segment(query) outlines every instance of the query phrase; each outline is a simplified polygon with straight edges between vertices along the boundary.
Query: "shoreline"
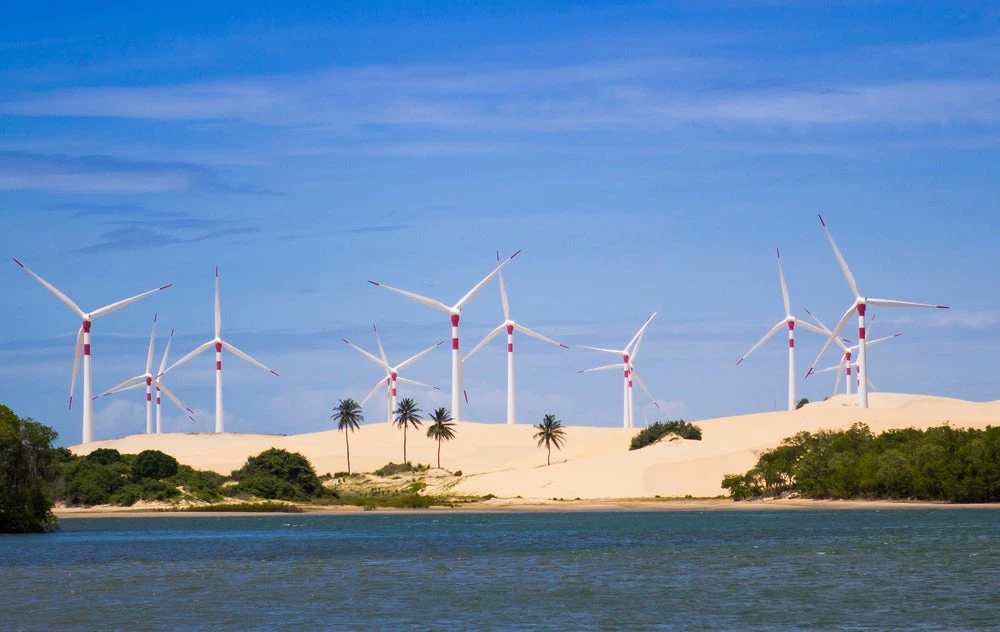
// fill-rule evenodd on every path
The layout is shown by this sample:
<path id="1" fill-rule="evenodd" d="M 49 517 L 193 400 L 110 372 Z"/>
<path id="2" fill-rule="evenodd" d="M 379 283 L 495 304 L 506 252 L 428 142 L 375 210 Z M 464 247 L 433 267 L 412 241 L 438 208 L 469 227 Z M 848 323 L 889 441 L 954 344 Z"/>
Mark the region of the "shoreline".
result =
<path id="1" fill-rule="evenodd" d="M 927 501 L 782 499 L 735 502 L 726 498 L 704 499 L 600 499 L 557 501 L 538 499 L 492 499 L 488 501 L 465 503 L 454 507 L 440 506 L 418 509 L 404 509 L 381 507 L 371 511 L 354 505 L 326 506 L 296 505 L 302 513 L 276 512 L 197 511 L 172 510 L 168 507 L 135 507 L 57 508 L 52 511 L 59 520 L 86 518 L 161 518 L 184 517 L 239 517 L 273 515 L 337 515 L 379 513 L 407 514 L 456 513 L 533 513 L 622 512 L 719 511 L 787 511 L 842 510 L 979 509 L 1000 509 L 1000 503 L 964 504 Z"/>

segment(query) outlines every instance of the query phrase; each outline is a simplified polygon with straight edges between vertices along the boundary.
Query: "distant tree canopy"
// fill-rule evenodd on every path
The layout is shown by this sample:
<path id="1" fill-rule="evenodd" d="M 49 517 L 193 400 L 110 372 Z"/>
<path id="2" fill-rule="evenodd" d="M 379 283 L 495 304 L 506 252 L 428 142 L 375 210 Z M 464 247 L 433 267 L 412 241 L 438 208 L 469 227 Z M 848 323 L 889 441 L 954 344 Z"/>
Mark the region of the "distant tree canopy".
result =
<path id="1" fill-rule="evenodd" d="M 810 402 L 808 398 L 801 398 L 797 403 L 795 409 L 796 407 L 796 410 L 800 409 L 807 404 L 811 403 Z"/>
<path id="2" fill-rule="evenodd" d="M 59 451 L 51 446 L 57 435 L 54 430 L 29 418 L 21 419 L 8 406 L 0 405 L 0 532 L 13 533 L 42 532 L 55 526 L 55 518 L 52 512 L 53 500 L 53 489 L 59 473 Z"/>
<path id="3" fill-rule="evenodd" d="M 132 476 L 139 479 L 148 479 L 159 480 L 171 477 L 178 473 L 179 465 L 178 461 L 173 457 L 157 450 L 147 450 L 138 454 L 132 466 Z"/>
<path id="4" fill-rule="evenodd" d="M 778 496 L 791 493 L 808 498 L 847 499 L 851 498 L 939 500 L 971 503 L 1000 501 L 1000 427 L 989 427 L 985 430 L 952 428 L 946 425 L 921 431 L 913 428 L 887 431 L 876 437 L 866 425 L 859 423 L 844 431 L 801 432 L 783 441 L 779 446 L 760 455 L 756 466 L 744 474 L 728 474 L 721 483 L 736 500 Z"/>
<path id="5" fill-rule="evenodd" d="M 702 436 L 700 427 L 682 420 L 663 422 L 655 422 L 635 435 L 632 439 L 629 450 L 636 450 L 653 444 L 659 441 L 668 434 L 674 434 L 684 439 L 693 440 L 701 440 Z"/>
<path id="6" fill-rule="evenodd" d="M 309 461 L 303 455 L 276 448 L 272 448 L 256 456 L 250 457 L 242 468 L 233 472 L 231 477 L 239 483 L 233 491 L 267 499 L 294 500 L 305 500 L 319 496 L 326 495 L 326 491 Z"/>

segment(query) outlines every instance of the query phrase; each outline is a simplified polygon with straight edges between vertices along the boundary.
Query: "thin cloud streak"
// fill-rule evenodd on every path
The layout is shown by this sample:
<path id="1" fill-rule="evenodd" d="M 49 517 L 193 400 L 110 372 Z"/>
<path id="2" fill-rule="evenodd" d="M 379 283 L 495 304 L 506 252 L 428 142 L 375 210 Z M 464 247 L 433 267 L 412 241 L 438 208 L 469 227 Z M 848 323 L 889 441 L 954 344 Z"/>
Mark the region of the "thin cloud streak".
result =
<path id="1" fill-rule="evenodd" d="M 326 71 L 302 76 L 280 75 L 253 79 L 147 87 L 85 87 L 25 93 L 0 104 L 0 113 L 25 116 L 62 116 L 191 121 L 237 120 L 269 126 L 298 127 L 343 133 L 364 131 L 373 126 L 549 132 L 624 129 L 661 129 L 683 125 L 754 125 L 763 127 L 862 124 L 905 126 L 960 123 L 992 124 L 1000 120 L 1000 81 L 985 79 L 865 82 L 792 89 L 780 86 L 717 89 L 709 79 L 697 79 L 691 68 L 671 58 L 624 64 L 587 64 L 550 68 L 523 68 L 506 71 L 475 71 L 456 66 L 372 67 Z"/>

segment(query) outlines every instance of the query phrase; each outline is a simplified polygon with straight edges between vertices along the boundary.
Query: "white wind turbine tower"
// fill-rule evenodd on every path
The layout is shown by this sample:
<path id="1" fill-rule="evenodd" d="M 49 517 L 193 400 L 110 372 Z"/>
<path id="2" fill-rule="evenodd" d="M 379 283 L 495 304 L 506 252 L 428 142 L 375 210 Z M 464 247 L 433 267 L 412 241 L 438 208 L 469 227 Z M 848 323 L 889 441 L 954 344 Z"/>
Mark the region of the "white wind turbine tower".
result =
<path id="1" fill-rule="evenodd" d="M 418 386 L 435 390 L 440 390 L 437 386 L 433 386 L 399 376 L 401 371 L 444 343 L 444 341 L 440 341 L 415 355 L 394 366 L 389 363 L 376 328 L 373 324 L 373 328 L 381 357 L 377 357 L 365 350 L 355 345 L 346 339 L 342 339 L 345 343 L 377 364 L 385 370 L 385 378 L 380 379 L 373 388 L 361 402 L 362 407 L 384 384 L 387 389 L 388 413 L 388 423 L 393 423 L 396 406 L 397 382 Z"/>
<path id="2" fill-rule="evenodd" d="M 557 342 L 523 326 L 511 319 L 508 299 L 502 272 L 498 275 L 505 321 L 487 334 L 463 359 L 464 363 L 481 348 L 501 332 L 506 330 L 507 336 L 507 424 L 512 425 L 517 423 L 514 381 L 514 358 L 513 335 L 515 330 L 543 341 L 552 344 L 568 349 L 567 345 Z M 496 261 L 500 261 L 498 252 Z"/>
<path id="3" fill-rule="evenodd" d="M 373 285 L 381 287 L 433 308 L 449 313 L 452 337 L 452 375 L 451 412 L 454 420 L 461 421 L 461 402 L 460 391 L 464 391 L 464 380 L 462 372 L 462 362 L 459 349 L 459 323 L 462 310 L 485 286 L 496 275 L 520 253 L 519 249 L 507 259 L 501 263 L 458 301 L 453 306 L 449 306 L 436 300 L 414 293 L 392 287 L 373 281 L 368 281 Z"/>
<path id="4" fill-rule="evenodd" d="M 805 322 L 797 320 L 791 313 L 789 296 L 780 257 L 780 250 L 777 250 L 777 259 L 780 282 L 786 317 L 780 321 L 743 355 L 736 364 L 738 366 L 745 360 L 759 347 L 783 328 L 788 328 L 788 411 L 795 411 L 797 404 L 796 391 L 795 362 L 795 328 L 797 324 L 806 329 L 821 334 L 827 333 Z"/>
<path id="5" fill-rule="evenodd" d="M 224 432 L 224 418 L 222 380 L 222 353 L 223 347 L 241 358 L 267 371 L 276 376 L 280 375 L 221 338 L 221 311 L 219 287 L 219 271 L 216 267 L 215 278 L 215 301 L 214 338 L 197 347 L 165 370 L 160 375 L 167 373 L 208 349 L 214 347 L 216 358 L 216 373 L 215 377 L 216 389 L 215 432 L 220 433 Z"/>
<path id="6" fill-rule="evenodd" d="M 623 371 L 623 428 L 633 428 L 633 377 L 658 409 L 659 407 L 657 402 L 636 372 L 633 364 L 645 332 L 652 320 L 656 315 L 656 311 L 647 318 L 643 325 L 624 348 L 620 350 L 583 346 L 583 348 L 622 356 L 622 362 L 578 371 L 580 373 L 618 369 Z"/>
<path id="7" fill-rule="evenodd" d="M 850 395 L 852 391 L 852 369 L 856 369 L 858 363 L 851 361 L 858 349 L 858 345 L 848 346 L 848 340 L 837 337 L 834 340 L 844 353 L 838 365 L 815 371 L 811 374 L 816 374 L 836 371 L 837 375 L 834 385 L 833 394 L 836 396 L 842 374 L 845 378 L 845 394 Z M 901 332 L 866 342 L 869 347 L 886 342 L 902 335 Z M 831 333 L 828 327 L 807 309 L 806 311 L 828 335 Z M 875 320 L 873 316 L 868 323 L 866 333 L 870 335 Z M 874 388 L 871 379 L 867 377 L 867 383 Z"/>
<path id="8" fill-rule="evenodd" d="M 864 297 L 860 294 L 854 277 L 836 245 L 828 228 L 820 214 L 819 218 L 850 288 L 855 297 L 854 301 L 847 310 L 842 318 L 832 332 L 810 369 L 810 373 L 831 343 L 839 334 L 850 318 L 853 312 L 857 310 L 859 331 L 858 342 L 858 408 L 868 408 L 868 393 L 866 347 L 866 335 L 865 318 L 867 305 L 872 305 L 888 307 L 913 307 L 947 309 L 947 306 Z"/>
<path id="9" fill-rule="evenodd" d="M 68 408 L 72 409 L 73 395 L 81 353 L 83 357 L 83 396 L 82 443 L 93 442 L 93 421 L 91 357 L 91 327 L 93 319 L 106 315 L 150 295 L 169 288 L 172 283 L 111 304 L 90 312 L 85 312 L 72 300 L 52 285 L 33 272 L 18 260 L 13 260 L 81 318 L 82 323 L 77 336 Z"/>
<path id="10" fill-rule="evenodd" d="M 137 389 L 145 385 L 146 389 L 146 433 L 150 435 L 153 431 L 152 398 L 152 389 L 155 384 L 157 392 L 156 405 L 156 433 L 161 433 L 160 391 L 162 390 L 185 414 L 188 418 L 194 421 L 192 410 L 181 403 L 179 399 L 163 385 L 159 378 L 161 374 L 152 374 L 152 366 L 156 327 L 157 320 L 155 314 L 147 358 L 145 373 L 133 377 L 111 388 L 97 396 L 94 399 L 116 393 Z M 170 342 L 168 341 L 167 348 L 164 354 L 164 360 L 161 364 L 160 371 L 162 372 Z M 173 330 L 170 335 L 172 340 Z"/>

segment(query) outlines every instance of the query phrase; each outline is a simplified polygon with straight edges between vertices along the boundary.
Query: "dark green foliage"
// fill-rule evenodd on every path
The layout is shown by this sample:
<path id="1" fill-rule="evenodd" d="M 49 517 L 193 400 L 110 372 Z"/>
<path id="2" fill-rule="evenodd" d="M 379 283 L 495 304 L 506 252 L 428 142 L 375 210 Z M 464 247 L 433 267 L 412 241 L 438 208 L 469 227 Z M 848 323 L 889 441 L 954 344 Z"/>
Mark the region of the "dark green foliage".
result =
<path id="1" fill-rule="evenodd" d="M 233 472 L 231 477 L 239 483 L 226 491 L 232 495 L 247 495 L 268 499 L 291 500 L 304 500 L 325 495 L 326 491 L 315 472 L 311 464 L 303 455 L 276 448 L 272 448 L 256 456 L 249 458 L 243 468 Z"/>
<path id="2" fill-rule="evenodd" d="M 422 411 L 417 406 L 415 402 L 412 398 L 404 398 L 398 403 L 398 407 L 394 412 L 394 424 L 403 430 L 404 437 L 403 444 L 403 463 L 407 462 L 406 450 L 407 442 L 407 427 L 412 426 L 416 431 L 422 424 L 420 414 Z"/>
<path id="3" fill-rule="evenodd" d="M 636 450 L 656 443 L 668 434 L 674 434 L 684 439 L 693 440 L 701 440 L 702 436 L 700 427 L 682 420 L 663 422 L 655 422 L 635 435 L 632 439 L 629 450 Z"/>
<path id="4" fill-rule="evenodd" d="M 149 501 L 171 501 L 180 499 L 184 496 L 211 503 L 222 499 L 221 486 L 227 478 L 213 472 L 199 471 L 185 465 L 179 465 L 175 458 L 158 451 L 146 451 L 137 455 L 120 454 L 115 450 L 99 449 L 84 457 L 67 456 L 63 464 L 61 482 L 58 498 L 69 505 L 94 505 L 105 504 L 129 506 L 140 500 Z"/>
<path id="5" fill-rule="evenodd" d="M 91 462 L 106 466 L 110 465 L 114 463 L 123 462 L 123 458 L 118 450 L 109 448 L 99 448 L 86 455 L 84 458 Z"/>
<path id="6" fill-rule="evenodd" d="M 985 430 L 957 430 L 946 425 L 925 430 L 908 429 L 888 431 L 876 437 L 867 426 L 859 423 L 844 431 L 802 432 L 783 441 L 781 445 L 760 455 L 756 466 L 743 475 L 731 474 L 723 478 L 722 486 L 728 489 L 735 500 L 776 496 L 793 493 L 809 498 L 845 499 L 850 498 L 942 500 L 956 502 L 1000 502 L 1000 427 L 989 427 Z"/>
<path id="7" fill-rule="evenodd" d="M 94 460 L 84 457 L 77 459 L 65 467 L 63 474 L 65 484 L 61 499 L 71 505 L 85 505 L 108 504 L 112 496 L 121 491 L 129 482 L 128 476 L 114 471 L 110 467 Z"/>
<path id="8" fill-rule="evenodd" d="M 173 476 L 177 473 L 179 465 L 177 460 L 173 457 L 157 450 L 145 450 L 137 455 L 132 466 L 132 474 L 135 478 L 160 480 Z"/>
<path id="9" fill-rule="evenodd" d="M 797 402 L 796 406 L 796 410 L 800 409 L 804 406 L 811 402 L 806 398 L 802 398 Z"/>
<path id="10" fill-rule="evenodd" d="M 391 462 L 372 472 L 375 476 L 386 477 L 402 473 L 419 472 L 427 471 L 430 466 L 418 464 L 415 466 L 409 462 L 398 464 Z"/>
<path id="11" fill-rule="evenodd" d="M 54 430 L 30 419 L 21 419 L 8 407 L 0 405 L 0 531 L 9 533 L 42 532 L 53 527 L 56 522 L 51 510 L 53 503 L 52 496 L 58 473 L 60 454 L 51 445 L 57 434 Z"/>

